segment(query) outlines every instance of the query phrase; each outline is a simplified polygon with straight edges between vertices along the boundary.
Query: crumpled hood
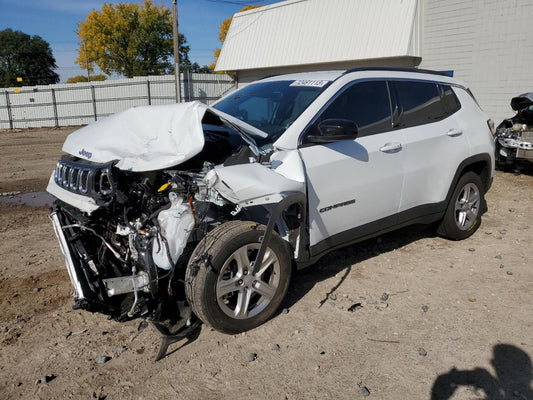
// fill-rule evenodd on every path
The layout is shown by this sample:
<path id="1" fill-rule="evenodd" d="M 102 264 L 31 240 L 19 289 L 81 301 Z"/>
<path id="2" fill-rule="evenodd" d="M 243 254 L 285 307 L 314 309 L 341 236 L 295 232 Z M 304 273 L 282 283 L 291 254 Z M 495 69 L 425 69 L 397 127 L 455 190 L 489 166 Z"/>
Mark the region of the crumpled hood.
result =
<path id="1" fill-rule="evenodd" d="M 135 107 L 95 122 L 74 132 L 68 136 L 62 148 L 64 152 L 86 160 L 101 163 L 118 160 L 116 167 L 123 170 L 140 171 L 147 171 L 168 168 L 186 161 L 200 152 L 204 145 L 204 134 L 202 128 L 202 119 L 209 106 L 196 101 L 187 103 L 153 106 Z"/>

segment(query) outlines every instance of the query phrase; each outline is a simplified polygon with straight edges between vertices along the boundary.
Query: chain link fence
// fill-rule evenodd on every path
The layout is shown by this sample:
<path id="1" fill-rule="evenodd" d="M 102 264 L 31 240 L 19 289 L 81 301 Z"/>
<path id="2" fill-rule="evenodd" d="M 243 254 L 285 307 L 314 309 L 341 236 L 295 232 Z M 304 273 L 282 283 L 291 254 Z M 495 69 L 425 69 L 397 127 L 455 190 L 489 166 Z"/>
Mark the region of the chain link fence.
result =
<path id="1" fill-rule="evenodd" d="M 0 129 L 6 129 L 40 127 L 54 127 L 74 125 L 83 125 L 129 108 L 137 106 L 175 103 L 175 82 L 173 74 L 165 76 L 153 76 L 97 82 L 0 89 Z M 236 84 L 230 76 L 218 74 L 201 74 L 185 72 L 181 74 L 181 101 L 191 101 L 198 100 L 209 105 L 226 93 L 236 88 Z"/>

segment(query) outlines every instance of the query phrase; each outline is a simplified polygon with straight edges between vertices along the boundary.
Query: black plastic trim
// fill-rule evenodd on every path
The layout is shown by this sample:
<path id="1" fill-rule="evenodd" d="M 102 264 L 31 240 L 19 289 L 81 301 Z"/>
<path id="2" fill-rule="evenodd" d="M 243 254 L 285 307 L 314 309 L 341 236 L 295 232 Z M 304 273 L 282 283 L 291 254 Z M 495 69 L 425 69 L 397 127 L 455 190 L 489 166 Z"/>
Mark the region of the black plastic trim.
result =
<path id="1" fill-rule="evenodd" d="M 481 162 L 486 163 L 486 167 L 491 168 L 491 156 L 487 153 L 482 153 L 470 157 L 462 161 L 457 169 L 448 192 L 446 199 L 446 204 L 448 204 L 459 179 L 464 173 L 464 172 L 469 170 L 468 167 Z M 480 176 L 484 185 L 485 193 L 488 191 L 491 185 L 493 176 L 490 173 L 489 176 L 485 177 L 485 181 L 483 181 L 483 176 Z M 481 206 L 481 212 L 485 213 L 488 208 L 485 200 Z"/>
<path id="2" fill-rule="evenodd" d="M 419 206 L 381 219 L 334 235 L 310 247 L 310 260 L 308 264 L 299 266 L 300 269 L 315 262 L 320 258 L 333 250 L 363 241 L 406 226 L 419 223 L 424 224 L 429 224 L 437 221 L 443 217 L 447 203 L 442 202 L 438 203 Z"/>
<path id="3" fill-rule="evenodd" d="M 115 194 L 116 190 L 115 178 L 113 169 L 114 161 L 103 163 L 97 163 L 67 155 L 64 155 L 58 162 L 54 174 L 54 180 L 57 185 L 63 189 L 76 194 L 89 197 L 95 200 L 97 205 L 107 205 Z M 110 186 L 106 193 L 100 188 L 98 191 L 96 186 L 102 183 L 97 180 L 105 174 L 107 182 Z M 84 185 L 84 190 L 81 189 Z"/>

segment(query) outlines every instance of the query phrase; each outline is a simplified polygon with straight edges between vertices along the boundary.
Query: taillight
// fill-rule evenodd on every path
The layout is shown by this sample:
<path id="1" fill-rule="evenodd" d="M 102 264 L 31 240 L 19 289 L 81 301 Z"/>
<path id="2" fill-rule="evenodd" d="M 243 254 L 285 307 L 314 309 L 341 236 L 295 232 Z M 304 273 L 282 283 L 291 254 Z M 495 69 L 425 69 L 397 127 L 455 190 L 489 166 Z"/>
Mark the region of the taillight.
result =
<path id="1" fill-rule="evenodd" d="M 495 127 L 495 125 L 492 119 L 488 119 L 487 122 L 489 128 L 493 136 L 495 136 L 496 132 Z"/>

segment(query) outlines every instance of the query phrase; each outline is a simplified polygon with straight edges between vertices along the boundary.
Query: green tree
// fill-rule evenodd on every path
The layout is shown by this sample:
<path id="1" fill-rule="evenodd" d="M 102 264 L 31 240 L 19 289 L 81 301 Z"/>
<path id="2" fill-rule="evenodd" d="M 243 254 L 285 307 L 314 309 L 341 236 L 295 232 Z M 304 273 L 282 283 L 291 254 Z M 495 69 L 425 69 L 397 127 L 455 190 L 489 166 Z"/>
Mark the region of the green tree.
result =
<path id="1" fill-rule="evenodd" d="M 73 77 L 68 78 L 66 83 L 72 83 L 87 82 L 89 81 L 86 75 L 78 75 Z M 96 75 L 91 75 L 90 77 L 90 81 L 103 81 L 107 80 L 107 76 L 106 76 L 102 74 L 98 74 Z"/>
<path id="2" fill-rule="evenodd" d="M 82 69 L 86 69 L 88 64 L 90 71 L 97 65 L 106 74 L 116 73 L 127 77 L 165 74 L 173 72 L 172 14 L 169 9 L 161 5 L 155 6 L 151 0 L 145 0 L 142 5 L 131 3 L 104 3 L 101 11 L 94 10 L 87 14 L 85 21 L 78 23 L 79 50 L 76 62 Z M 184 36 L 179 34 L 179 49 L 180 65 L 186 69 L 190 64 L 188 53 L 190 49 Z"/>
<path id="3" fill-rule="evenodd" d="M 11 29 L 0 30 L 0 87 L 45 84 L 51 84 L 59 82 L 59 75 L 53 71 L 57 67 L 49 43 L 37 35 L 31 36 L 20 31 L 14 31 Z M 17 78 L 22 78 L 21 82 L 17 81 Z"/>
<path id="4" fill-rule="evenodd" d="M 212 69 L 208 66 L 207 65 L 201 66 L 196 62 L 194 62 L 191 66 L 190 71 L 194 73 L 213 73 Z"/>
<path id="5" fill-rule="evenodd" d="M 233 15 L 229 18 L 224 20 L 219 27 L 219 34 L 218 38 L 222 46 L 225 40 L 233 18 Z M 208 67 L 212 70 L 215 69 L 217 61 L 222 49 L 218 48 L 214 50 L 214 62 Z M 264 5 L 249 5 L 242 8 L 239 12 L 242 12 L 261 7 Z"/>

